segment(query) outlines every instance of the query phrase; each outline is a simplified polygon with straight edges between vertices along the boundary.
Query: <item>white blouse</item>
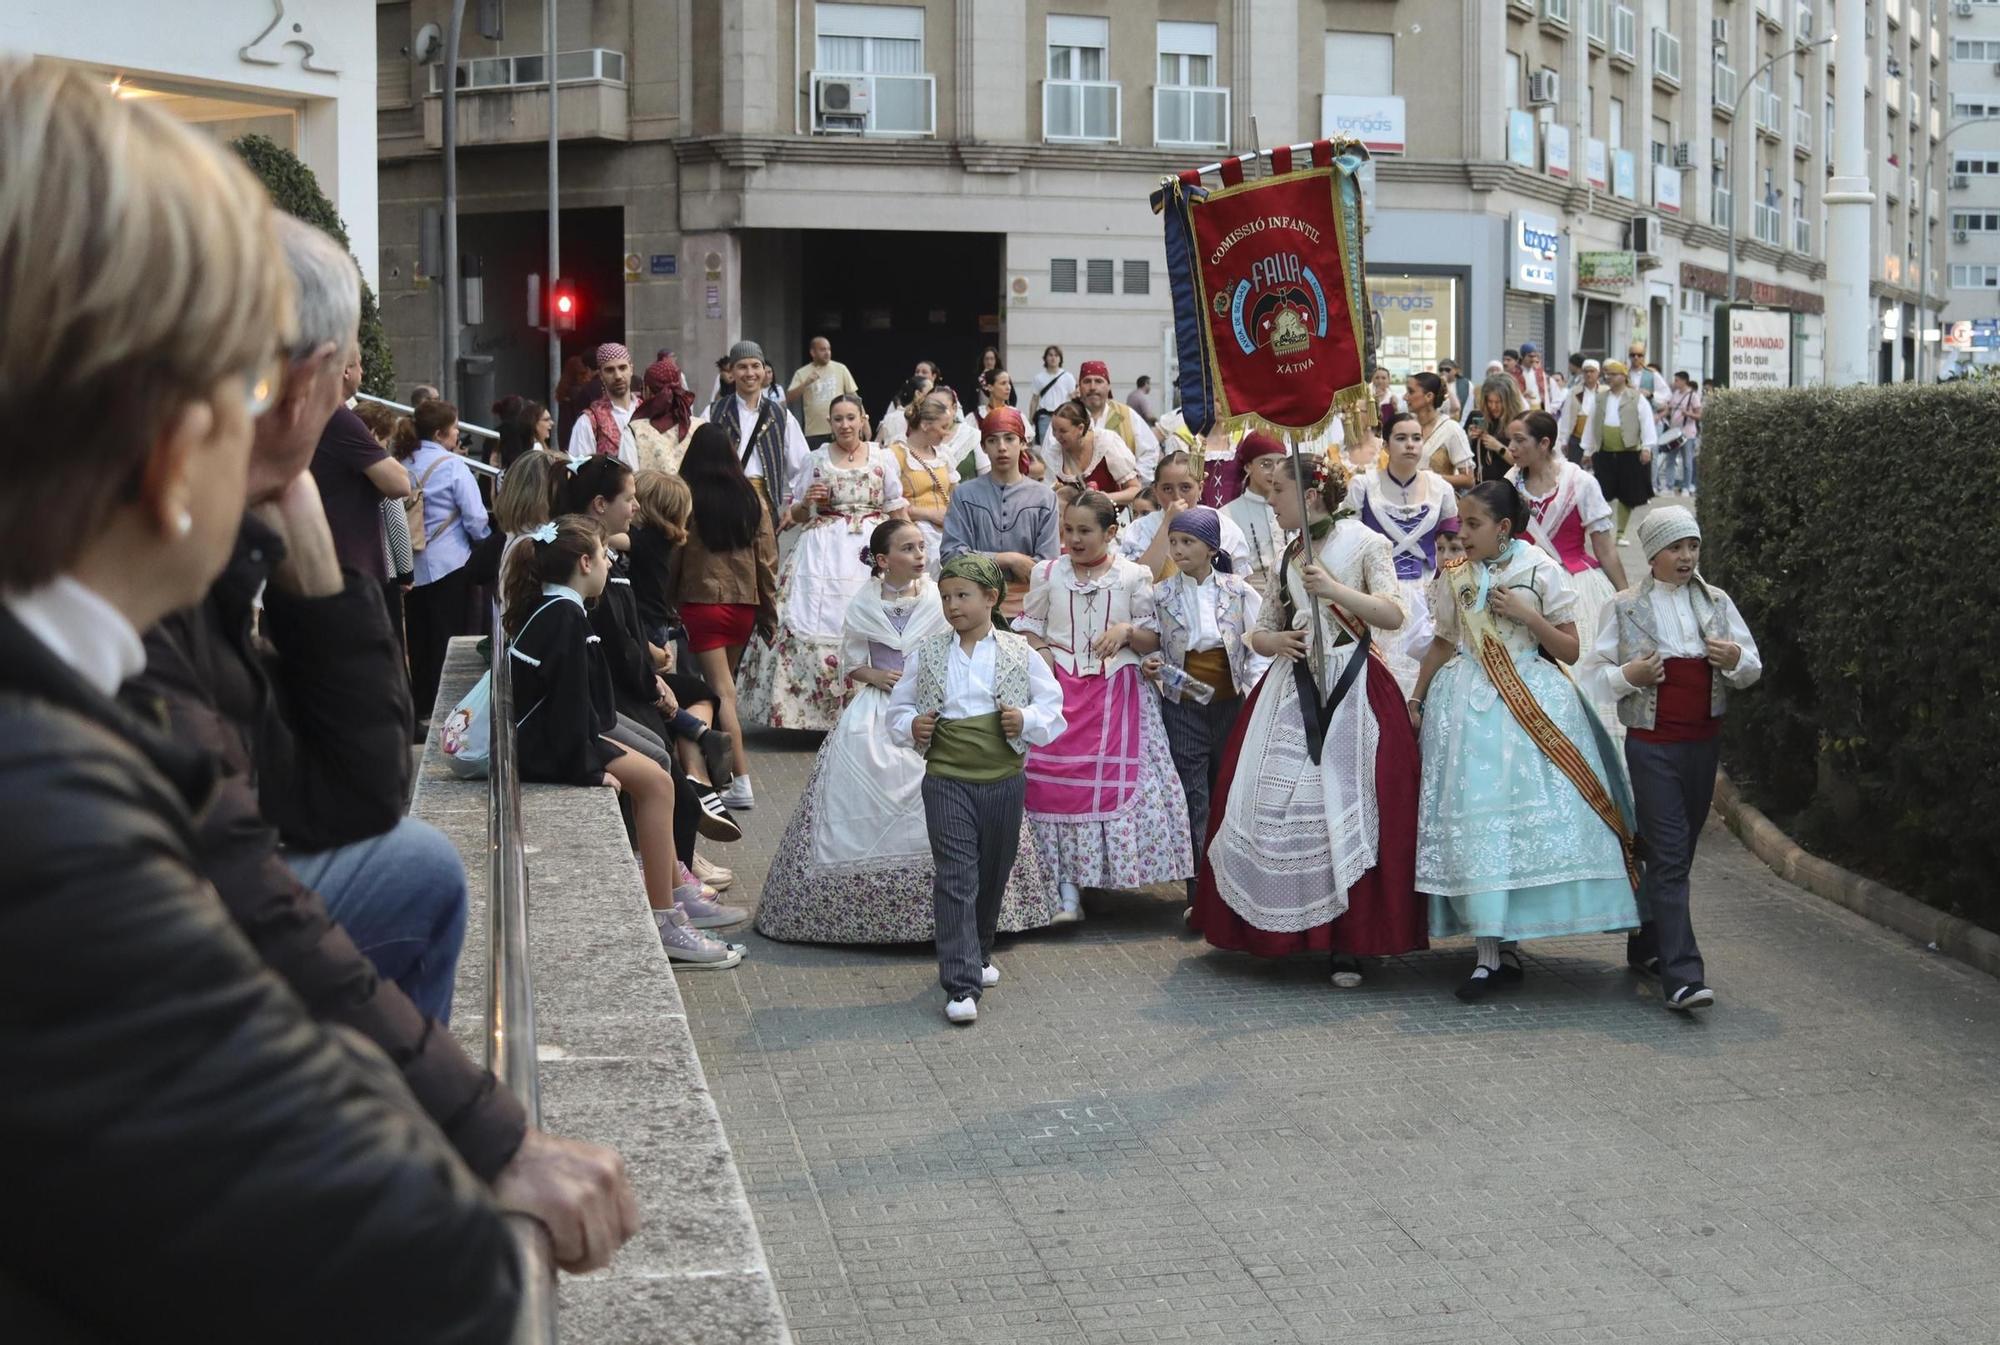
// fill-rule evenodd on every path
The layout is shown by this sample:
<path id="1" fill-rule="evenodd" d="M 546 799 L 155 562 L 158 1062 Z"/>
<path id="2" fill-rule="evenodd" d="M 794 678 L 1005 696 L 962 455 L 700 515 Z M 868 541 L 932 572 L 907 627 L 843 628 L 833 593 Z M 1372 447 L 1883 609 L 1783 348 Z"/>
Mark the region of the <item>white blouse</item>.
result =
<path id="1" fill-rule="evenodd" d="M 1039 635 L 1055 654 L 1056 664 L 1075 676 L 1109 675 L 1140 660 L 1127 644 L 1108 660 L 1098 659 L 1091 644 L 1114 624 L 1144 622 L 1153 617 L 1153 580 L 1146 568 L 1114 553 L 1107 568 L 1087 583 L 1078 578 L 1068 555 L 1035 565 L 1021 615 L 1013 623 L 1018 633 Z"/>

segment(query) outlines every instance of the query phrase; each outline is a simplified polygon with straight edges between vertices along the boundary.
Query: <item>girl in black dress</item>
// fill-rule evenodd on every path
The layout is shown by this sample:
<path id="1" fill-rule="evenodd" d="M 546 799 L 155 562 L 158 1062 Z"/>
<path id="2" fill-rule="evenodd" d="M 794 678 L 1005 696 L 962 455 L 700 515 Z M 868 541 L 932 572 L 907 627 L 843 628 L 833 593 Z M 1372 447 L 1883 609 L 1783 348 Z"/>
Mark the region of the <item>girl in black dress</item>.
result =
<path id="1" fill-rule="evenodd" d="M 680 865 L 674 838 L 675 783 L 669 775 L 650 759 L 608 738 L 618 722 L 612 679 L 599 638 L 592 630 L 588 607 L 602 596 L 610 571 L 600 527 L 589 518 L 567 515 L 528 533 L 508 556 L 503 576 L 503 624 L 509 636 L 517 748 L 522 780 L 622 789 L 632 803 L 634 828 L 649 903 L 667 956 L 689 967 L 731 968 L 741 962 L 743 948 L 709 938 L 693 925 L 683 905 L 702 901 L 699 883 L 679 883 Z"/>

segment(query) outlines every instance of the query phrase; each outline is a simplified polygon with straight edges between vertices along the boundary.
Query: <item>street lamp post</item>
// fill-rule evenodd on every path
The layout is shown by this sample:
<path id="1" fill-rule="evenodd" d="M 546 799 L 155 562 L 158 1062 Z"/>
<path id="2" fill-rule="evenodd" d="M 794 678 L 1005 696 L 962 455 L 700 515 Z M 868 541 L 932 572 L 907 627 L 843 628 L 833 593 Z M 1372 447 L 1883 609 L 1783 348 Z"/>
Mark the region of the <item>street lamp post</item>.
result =
<path id="1" fill-rule="evenodd" d="M 1920 251 L 1918 323 L 1916 347 L 1916 382 L 1925 382 L 1927 333 L 1930 329 L 1928 314 L 1928 284 L 1932 222 L 1928 213 L 1933 168 L 1936 154 L 1945 147 L 1957 132 L 1971 125 L 1990 124 L 1999 119 L 1995 117 L 1982 117 L 1963 120 L 1948 128 L 1937 144 L 1927 152 L 1924 175 L 1924 193 L 1919 214 L 1925 223 Z"/>
<path id="2" fill-rule="evenodd" d="M 446 402 L 458 403 L 458 375 L 460 296 L 457 213 L 457 127 L 456 82 L 465 0 L 453 0 L 446 32 L 441 112 L 442 132 L 442 261 L 444 287 L 443 324 L 440 346 L 441 354 L 440 389 Z"/>
<path id="3" fill-rule="evenodd" d="M 1727 304 L 1736 304 L 1737 278 L 1737 194 L 1735 190 L 1735 168 L 1738 157 L 1732 142 L 1729 151 L 1726 172 L 1730 202 L 1728 223 Z M 1761 64 L 1744 85 L 1757 97 L 1758 82 L 1777 62 L 1787 57 L 1800 56 L 1817 47 L 1835 42 L 1837 34 L 1830 34 L 1811 43 L 1802 43 L 1775 53 Z M 1735 119 L 1732 121 L 1730 138 L 1733 143 Z M 1753 106 L 1752 121 L 1757 116 Z"/>

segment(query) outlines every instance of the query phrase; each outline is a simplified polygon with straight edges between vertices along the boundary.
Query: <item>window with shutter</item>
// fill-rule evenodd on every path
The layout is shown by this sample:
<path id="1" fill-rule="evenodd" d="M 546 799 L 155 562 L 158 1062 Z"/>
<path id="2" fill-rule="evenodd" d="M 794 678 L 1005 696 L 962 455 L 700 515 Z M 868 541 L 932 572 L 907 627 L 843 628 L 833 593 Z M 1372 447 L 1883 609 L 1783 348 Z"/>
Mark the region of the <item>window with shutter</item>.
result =
<path id="1" fill-rule="evenodd" d="M 1123 293 L 1130 295 L 1143 295 L 1149 293 L 1149 262 L 1144 259 L 1127 259 L 1124 263 Z"/>
<path id="2" fill-rule="evenodd" d="M 1077 259 L 1052 259 L 1050 266 L 1050 288 L 1052 293 L 1077 293 Z"/>
<path id="3" fill-rule="evenodd" d="M 1111 294 L 1115 292 L 1113 262 L 1109 259 L 1089 259 L 1086 264 L 1086 292 L 1093 294 Z"/>

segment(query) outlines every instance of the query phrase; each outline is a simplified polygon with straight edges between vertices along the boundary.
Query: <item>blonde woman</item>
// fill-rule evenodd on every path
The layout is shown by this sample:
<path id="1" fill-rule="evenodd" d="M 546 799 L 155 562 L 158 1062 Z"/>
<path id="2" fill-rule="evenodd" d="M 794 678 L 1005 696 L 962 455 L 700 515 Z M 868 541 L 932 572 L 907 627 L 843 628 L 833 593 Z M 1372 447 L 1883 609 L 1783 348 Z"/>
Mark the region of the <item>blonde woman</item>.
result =
<path id="1" fill-rule="evenodd" d="M 920 397 L 909 413 L 909 428 L 902 438 L 890 445 L 899 465 L 908 516 L 924 536 L 927 573 L 934 579 L 941 561 L 942 530 L 952 491 L 960 483 L 959 466 L 948 457 L 944 446 L 952 431 L 950 404 L 943 398 L 927 395 Z"/>
<path id="2" fill-rule="evenodd" d="M 1526 412 L 1519 386 L 1511 377 L 1503 373 L 1487 377 L 1480 386 L 1474 411 L 1468 419 L 1467 433 L 1473 452 L 1474 483 L 1504 479 L 1512 465 L 1508 452 L 1508 428 Z"/>

